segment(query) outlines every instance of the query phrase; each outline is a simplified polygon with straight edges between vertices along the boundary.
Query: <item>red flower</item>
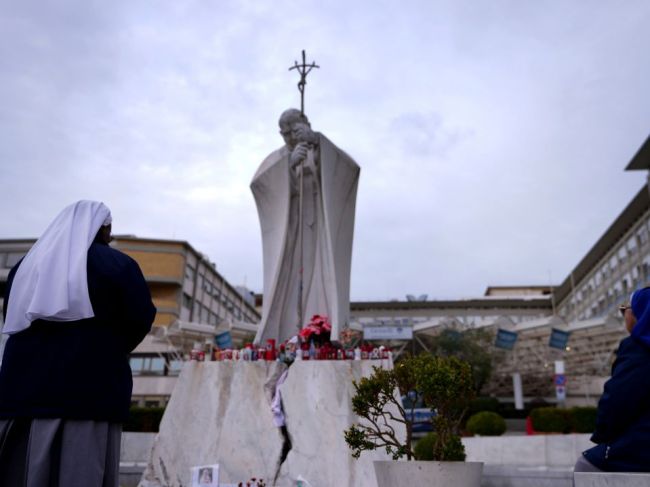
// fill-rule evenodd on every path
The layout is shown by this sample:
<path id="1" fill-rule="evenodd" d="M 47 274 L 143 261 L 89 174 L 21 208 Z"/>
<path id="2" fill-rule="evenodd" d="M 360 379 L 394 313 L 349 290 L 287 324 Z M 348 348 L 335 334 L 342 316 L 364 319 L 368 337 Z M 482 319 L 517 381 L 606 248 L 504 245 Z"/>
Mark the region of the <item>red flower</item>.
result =
<path id="1" fill-rule="evenodd" d="M 331 324 L 326 316 L 317 315 L 313 315 L 308 325 L 299 332 L 299 336 L 306 341 L 309 339 L 312 334 L 319 336 L 323 333 L 327 333 L 331 332 Z"/>
<path id="2" fill-rule="evenodd" d="M 303 328 L 299 333 L 299 336 L 304 339 L 306 340 L 309 339 L 309 338 L 314 331 L 313 328 L 312 328 L 308 326 L 308 327 Z"/>

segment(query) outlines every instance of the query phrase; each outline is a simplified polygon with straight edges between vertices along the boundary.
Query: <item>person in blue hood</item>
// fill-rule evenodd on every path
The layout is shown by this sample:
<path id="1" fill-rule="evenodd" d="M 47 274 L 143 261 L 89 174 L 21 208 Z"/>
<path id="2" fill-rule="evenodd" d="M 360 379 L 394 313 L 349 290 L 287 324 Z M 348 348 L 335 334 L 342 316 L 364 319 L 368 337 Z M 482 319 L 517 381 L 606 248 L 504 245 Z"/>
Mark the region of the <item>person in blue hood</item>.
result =
<path id="1" fill-rule="evenodd" d="M 616 359 L 612 367 L 612 376 L 605 384 L 603 394 L 598 404 L 596 428 L 590 440 L 598 445 L 585 451 L 576 464 L 574 471 L 640 472 L 650 472 L 650 287 L 635 291 L 632 295 L 629 304 L 620 307 L 629 336 L 620 342 Z"/>

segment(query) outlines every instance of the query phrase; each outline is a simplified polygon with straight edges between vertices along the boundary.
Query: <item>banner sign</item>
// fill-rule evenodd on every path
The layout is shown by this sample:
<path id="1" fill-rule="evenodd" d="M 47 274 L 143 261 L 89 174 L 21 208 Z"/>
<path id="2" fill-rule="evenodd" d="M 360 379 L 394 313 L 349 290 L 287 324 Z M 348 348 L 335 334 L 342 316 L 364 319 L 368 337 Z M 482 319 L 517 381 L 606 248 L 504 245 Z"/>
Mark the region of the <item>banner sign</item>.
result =
<path id="1" fill-rule="evenodd" d="M 569 339 L 570 332 L 565 331 L 553 328 L 550 336 L 549 343 L 549 347 L 565 350 Z"/>
<path id="2" fill-rule="evenodd" d="M 505 349 L 512 350 L 518 338 L 518 333 L 502 329 L 498 329 L 495 342 L 496 347 Z"/>
<path id="3" fill-rule="evenodd" d="M 219 349 L 229 349 L 233 348 L 232 338 L 230 333 L 231 332 L 227 331 L 222 333 L 215 336 L 215 343 Z"/>
<path id="4" fill-rule="evenodd" d="M 363 327 L 363 336 L 364 340 L 413 340 L 413 330 L 412 326 L 369 326 L 367 325 Z"/>

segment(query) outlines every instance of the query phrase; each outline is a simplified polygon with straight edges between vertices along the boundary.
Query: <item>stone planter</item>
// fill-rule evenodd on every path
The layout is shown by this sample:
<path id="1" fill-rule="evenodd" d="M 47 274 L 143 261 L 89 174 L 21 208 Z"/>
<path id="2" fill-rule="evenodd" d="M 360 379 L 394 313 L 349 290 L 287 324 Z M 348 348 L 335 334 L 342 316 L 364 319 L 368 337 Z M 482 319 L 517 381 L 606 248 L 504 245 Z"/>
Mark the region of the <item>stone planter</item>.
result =
<path id="1" fill-rule="evenodd" d="M 398 487 L 417 486 L 444 487 L 452 486 L 457 487 L 480 487 L 483 467 L 483 462 L 448 462 L 426 461 L 375 461 L 374 466 L 378 487 Z"/>

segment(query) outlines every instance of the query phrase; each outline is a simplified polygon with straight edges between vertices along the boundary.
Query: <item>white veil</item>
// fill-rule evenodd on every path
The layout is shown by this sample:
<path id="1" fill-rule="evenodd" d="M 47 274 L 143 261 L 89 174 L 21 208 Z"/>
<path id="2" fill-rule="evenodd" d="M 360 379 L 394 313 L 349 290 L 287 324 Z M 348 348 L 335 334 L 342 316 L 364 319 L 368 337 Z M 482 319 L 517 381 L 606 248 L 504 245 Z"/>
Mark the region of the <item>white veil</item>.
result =
<path id="1" fill-rule="evenodd" d="M 110 210 L 101 202 L 82 200 L 67 207 L 57 216 L 25 256 L 14 277 L 9 300 L 3 333 L 11 334 L 26 330 L 35 319 L 66 322 L 93 317 L 94 313 L 89 298 L 87 278 L 87 252 L 101 226 L 111 224 Z"/>

